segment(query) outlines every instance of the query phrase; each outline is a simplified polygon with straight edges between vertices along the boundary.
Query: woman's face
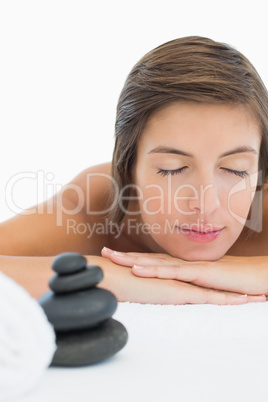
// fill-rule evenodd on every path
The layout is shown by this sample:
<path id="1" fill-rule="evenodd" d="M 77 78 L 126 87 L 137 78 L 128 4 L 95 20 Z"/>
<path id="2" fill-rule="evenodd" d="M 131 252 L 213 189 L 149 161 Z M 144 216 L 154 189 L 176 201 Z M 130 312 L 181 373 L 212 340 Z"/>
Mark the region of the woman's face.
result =
<path id="1" fill-rule="evenodd" d="M 258 162 L 261 137 L 259 128 L 255 120 L 247 110 L 241 106 L 176 103 L 161 109 L 148 120 L 138 146 L 135 174 L 135 182 L 138 194 L 142 223 L 159 248 L 172 255 L 187 260 L 215 260 L 223 256 L 239 236 L 244 226 L 257 185 Z"/>

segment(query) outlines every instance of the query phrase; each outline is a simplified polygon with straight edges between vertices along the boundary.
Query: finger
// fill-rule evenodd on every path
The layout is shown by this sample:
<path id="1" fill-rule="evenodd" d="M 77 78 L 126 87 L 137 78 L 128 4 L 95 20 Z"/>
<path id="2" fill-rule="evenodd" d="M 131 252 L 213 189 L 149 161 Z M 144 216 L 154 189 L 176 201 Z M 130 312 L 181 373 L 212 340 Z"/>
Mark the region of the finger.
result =
<path id="1" fill-rule="evenodd" d="M 264 302 L 267 300 L 266 299 L 265 295 L 256 296 L 242 295 L 244 294 L 234 293 L 230 292 L 218 291 L 211 289 L 207 290 L 206 288 L 206 291 L 200 296 L 204 299 L 204 303 L 212 304 L 227 305 L 237 305 L 244 304 L 252 302 Z"/>
<path id="2" fill-rule="evenodd" d="M 109 258 L 110 258 L 110 257 L 113 252 L 113 250 L 111 250 L 111 249 L 107 247 L 103 247 L 101 251 L 101 253 L 102 257 Z"/>
<path id="3" fill-rule="evenodd" d="M 198 262 L 194 264 L 191 263 L 187 265 L 183 264 L 180 264 L 177 269 L 177 278 L 197 285 L 209 288 L 219 289 L 233 292 L 250 294 L 253 295 L 262 295 L 267 293 L 267 275 L 265 270 L 258 270 L 244 264 L 230 264 L 229 260 L 223 259 L 225 260 L 216 261 Z"/>
<path id="4" fill-rule="evenodd" d="M 245 294 L 236 293 L 204 288 L 198 286 L 183 282 L 177 281 L 167 281 L 171 284 L 169 285 L 170 291 L 168 297 L 170 296 L 172 300 L 170 304 L 205 304 L 228 305 L 236 305 L 245 304 L 251 302 L 266 302 L 266 295 L 256 296 L 249 296 Z"/>
<path id="5" fill-rule="evenodd" d="M 136 258 L 129 258 L 127 253 L 118 252 L 110 249 L 106 247 L 105 247 L 101 250 L 101 254 L 103 258 L 104 257 L 119 265 L 130 267 L 132 267 L 136 260 Z"/>
<path id="6" fill-rule="evenodd" d="M 175 264 L 175 263 L 179 264 L 181 260 L 173 257 L 166 254 L 152 253 L 138 253 L 132 252 L 124 253 L 119 251 L 115 251 L 105 247 L 102 250 L 102 256 L 110 259 L 117 264 L 131 267 L 136 264 L 143 265 L 170 265 L 171 263 Z"/>
<path id="7" fill-rule="evenodd" d="M 138 276 L 145 277 L 151 277 L 163 279 L 167 279 L 180 280 L 186 282 L 190 282 L 200 286 L 199 283 L 193 283 L 197 281 L 194 270 L 187 266 L 186 268 L 183 264 L 179 265 L 170 265 L 166 266 L 158 265 L 140 265 L 134 264 L 132 268 L 133 273 Z"/>
<path id="8" fill-rule="evenodd" d="M 248 296 L 234 293 L 221 291 L 199 287 L 188 283 L 177 281 L 172 281 L 168 280 L 169 284 L 169 289 L 168 294 L 165 290 L 166 296 L 165 301 L 160 304 L 205 304 L 228 305 L 239 305 L 248 303 Z"/>
<path id="9" fill-rule="evenodd" d="M 247 295 L 248 302 L 266 302 L 266 295 Z"/>
<path id="10" fill-rule="evenodd" d="M 233 294 L 240 295 L 245 292 L 241 288 L 234 290 L 230 285 L 230 289 L 224 287 L 224 282 L 221 282 L 221 278 L 217 280 L 218 288 L 216 287 L 215 282 L 211 282 L 211 278 L 206 280 L 202 280 L 197 276 L 200 272 L 200 266 L 198 272 L 198 268 L 194 267 L 179 265 L 181 266 L 141 266 L 135 265 L 132 267 L 132 271 L 136 276 L 143 277 L 165 279 L 171 279 L 188 283 L 195 285 L 202 288 L 215 289 L 219 291 L 223 291 L 230 292 Z M 266 294 L 259 294 L 258 295 L 256 291 L 256 295 L 250 293 L 247 297 L 247 302 L 262 302 L 266 301 Z M 204 275 L 204 272 L 201 273 Z"/>

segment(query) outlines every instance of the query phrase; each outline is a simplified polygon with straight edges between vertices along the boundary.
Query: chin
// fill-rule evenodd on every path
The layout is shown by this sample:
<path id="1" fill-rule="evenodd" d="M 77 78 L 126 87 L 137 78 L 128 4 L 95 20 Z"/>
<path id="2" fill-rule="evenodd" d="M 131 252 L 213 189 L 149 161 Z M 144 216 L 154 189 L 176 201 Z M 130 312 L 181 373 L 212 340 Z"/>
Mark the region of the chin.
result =
<path id="1" fill-rule="evenodd" d="M 175 251 L 174 250 L 170 252 L 168 250 L 168 253 L 174 257 L 182 259 L 186 261 L 215 261 L 220 259 L 226 254 L 227 250 L 216 250 L 212 248 L 213 249 L 209 249 L 189 250 L 187 251 L 185 250 L 181 252 Z"/>
<path id="2" fill-rule="evenodd" d="M 159 239 L 155 238 L 157 245 L 161 248 L 160 252 L 169 254 L 173 257 L 181 259 L 187 261 L 215 261 L 220 259 L 225 256 L 227 252 L 233 243 L 224 239 L 218 239 L 211 243 L 192 243 L 190 244 L 180 243 L 176 240 L 170 239 L 169 243 L 166 238 L 165 240 L 163 238 Z"/>

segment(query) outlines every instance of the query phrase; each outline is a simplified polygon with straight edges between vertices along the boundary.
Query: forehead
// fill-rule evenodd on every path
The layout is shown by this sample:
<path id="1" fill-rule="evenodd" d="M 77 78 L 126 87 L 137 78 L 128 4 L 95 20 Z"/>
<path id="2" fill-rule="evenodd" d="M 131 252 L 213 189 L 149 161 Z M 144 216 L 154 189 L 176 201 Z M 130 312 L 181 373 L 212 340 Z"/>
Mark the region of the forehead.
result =
<path id="1" fill-rule="evenodd" d="M 147 147 L 154 143 L 162 143 L 174 146 L 184 144 L 189 147 L 198 147 L 203 143 L 213 150 L 216 146 L 223 147 L 239 145 L 244 142 L 250 143 L 253 145 L 260 144 L 261 134 L 257 120 L 255 118 L 248 108 L 242 105 L 227 105 L 209 104 L 187 103 L 173 103 L 157 111 L 148 119 L 141 137 L 140 144 L 141 147 Z"/>

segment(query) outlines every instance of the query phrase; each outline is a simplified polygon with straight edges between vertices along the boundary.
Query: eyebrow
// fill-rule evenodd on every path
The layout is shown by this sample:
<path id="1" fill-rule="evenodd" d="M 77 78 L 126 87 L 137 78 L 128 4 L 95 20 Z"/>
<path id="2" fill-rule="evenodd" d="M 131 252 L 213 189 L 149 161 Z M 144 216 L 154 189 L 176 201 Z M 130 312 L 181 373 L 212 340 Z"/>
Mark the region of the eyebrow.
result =
<path id="1" fill-rule="evenodd" d="M 163 153 L 172 154 L 189 157 L 193 158 L 195 156 L 191 154 L 175 148 L 162 146 L 159 146 L 149 151 L 148 154 L 155 153 Z M 240 146 L 224 153 L 219 156 L 220 158 L 239 153 L 252 153 L 257 154 L 257 151 L 253 148 L 249 146 Z"/>

